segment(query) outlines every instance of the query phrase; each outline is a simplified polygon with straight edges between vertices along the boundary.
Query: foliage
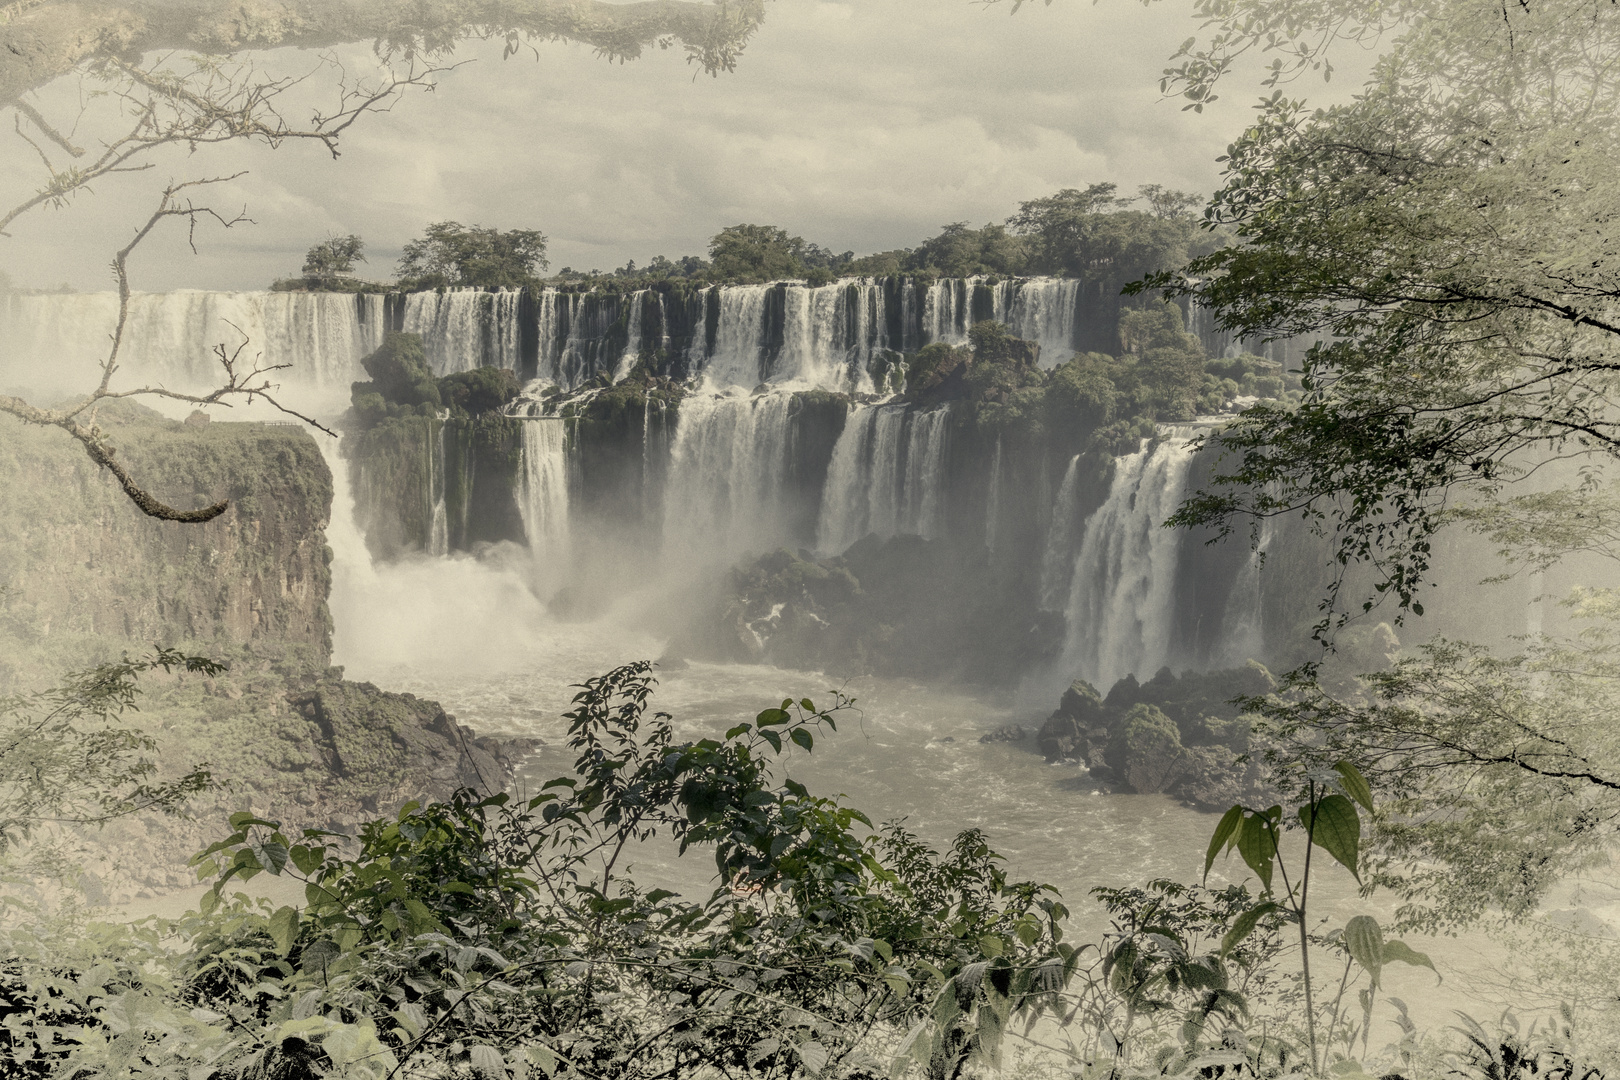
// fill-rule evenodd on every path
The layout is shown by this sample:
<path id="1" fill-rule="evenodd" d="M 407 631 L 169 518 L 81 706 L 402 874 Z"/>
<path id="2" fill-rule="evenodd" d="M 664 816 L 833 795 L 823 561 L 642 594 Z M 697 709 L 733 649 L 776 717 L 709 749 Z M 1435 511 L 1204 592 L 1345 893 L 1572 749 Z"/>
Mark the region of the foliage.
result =
<path id="1" fill-rule="evenodd" d="M 1286 820 L 1282 803 L 1262 810 L 1234 804 L 1221 818 L 1210 841 L 1204 865 L 1205 878 L 1219 855 L 1236 851 L 1261 883 L 1264 900 L 1235 920 L 1220 943 L 1223 955 L 1242 943 L 1268 914 L 1283 913 L 1298 926 L 1308 1058 L 1312 1072 L 1326 1063 L 1326 1055 L 1341 1027 L 1347 1051 L 1352 1049 L 1357 1031 L 1348 1015 L 1345 993 L 1353 986 L 1352 971 L 1358 968 L 1369 977 L 1369 986 L 1357 994 L 1363 1017 L 1360 1026 L 1364 1051 L 1383 966 L 1397 962 L 1434 968 L 1431 959 L 1402 942 L 1384 939 L 1381 927 L 1371 916 L 1356 915 L 1341 929 L 1316 942 L 1329 945 L 1342 958 L 1344 970 L 1336 997 L 1326 1002 L 1319 1016 L 1310 964 L 1311 936 L 1308 919 L 1312 856 L 1318 846 L 1361 882 L 1360 808 L 1373 812 L 1372 788 L 1356 767 L 1342 759 L 1325 768 L 1294 768 L 1300 791 L 1293 820 Z M 1281 843 L 1283 829 L 1296 827 L 1304 830 L 1304 861 L 1291 880 Z M 1274 892 L 1274 878 L 1280 877 L 1282 892 Z"/>
<path id="2" fill-rule="evenodd" d="M 1417 588 L 1429 568 L 1430 540 L 1459 489 L 1489 501 L 1538 458 L 1553 454 L 1605 458 L 1619 446 L 1607 397 L 1617 330 L 1611 318 L 1615 292 L 1608 268 L 1616 245 L 1611 161 L 1618 137 L 1613 69 L 1600 60 L 1620 44 L 1620 10 L 1607 3 L 1501 5 L 1469 2 L 1410 5 L 1365 91 L 1351 104 L 1316 112 L 1276 94 L 1230 151 L 1225 180 L 1206 217 L 1234 228 L 1244 243 L 1194 260 L 1182 272 L 1150 275 L 1145 283 L 1194 297 L 1232 331 L 1252 337 L 1304 335 L 1318 340 L 1304 361 L 1304 396 L 1296 408 L 1258 405 L 1220 437 L 1227 466 L 1175 519 L 1224 527 L 1253 518 L 1301 512 L 1335 535 L 1339 562 L 1375 564 L 1379 591 L 1420 614 Z M 1298 39 L 1389 17 L 1357 3 L 1322 3 L 1290 29 Z M 1278 13 L 1289 5 L 1255 2 L 1230 6 Z"/>
<path id="3" fill-rule="evenodd" d="M 307 253 L 301 270 L 302 274 L 323 279 L 334 278 L 352 273 L 357 262 L 364 262 L 364 242 L 358 235 L 350 234 L 343 236 L 333 235 L 311 247 Z"/>
<path id="4" fill-rule="evenodd" d="M 451 286 L 490 288 L 518 288 L 533 284 L 546 265 L 547 238 L 538 231 L 517 229 L 505 231 L 478 225 L 464 226 L 454 220 L 431 223 L 420 238 L 406 242 L 397 270 L 403 289 L 418 289 Z"/>
<path id="5" fill-rule="evenodd" d="M 389 332 L 377 350 L 362 359 L 361 364 L 372 379 L 352 384 L 351 399 L 357 416 L 366 424 L 373 424 L 384 418 L 405 415 L 434 415 L 443 404 L 438 383 L 429 367 L 420 334 Z"/>
<path id="6" fill-rule="evenodd" d="M 762 282 L 794 278 L 809 279 L 812 285 L 826 284 L 853 258 L 852 253 L 836 255 L 774 226 L 746 224 L 724 228 L 710 240 L 708 273 L 719 280 L 741 282 Z"/>
<path id="7" fill-rule="evenodd" d="M 587 682 L 568 717 L 576 768 L 524 802 L 461 793 L 445 804 L 413 805 L 364 828 L 353 856 L 333 834 L 311 829 L 296 836 L 248 813 L 232 816 L 233 832 L 198 858 L 216 883 L 201 911 L 165 929 L 186 947 L 169 980 L 130 978 L 90 1002 L 94 1021 L 70 1028 L 66 1069 L 95 1072 L 121 1060 L 150 1071 L 194 1065 L 274 1076 L 297 1065 L 381 1078 L 397 1067 L 486 1071 L 529 1066 L 556 1077 L 699 1075 L 718 1062 L 760 1075 L 869 1073 L 889 1068 L 872 1055 L 900 1043 L 899 1061 L 922 1061 L 928 1076 L 955 1077 L 971 1058 L 996 1061 L 1007 1025 L 1054 1008 L 1078 955 L 1061 938 L 1065 911 L 1045 886 L 1009 881 L 980 833 L 965 832 L 941 855 L 893 825 L 874 831 L 860 813 L 770 773 L 780 753 L 809 748 L 838 712 L 788 700 L 719 737 L 677 743 L 670 716 L 646 712 L 653 684 L 644 663 Z M 693 902 L 623 875 L 632 849 L 654 838 L 713 853 L 716 889 Z M 270 910 L 225 897 L 228 883 L 266 873 L 303 880 L 307 903 Z"/>
<path id="8" fill-rule="evenodd" d="M 1517 656 L 1494 656 L 1480 647 L 1435 640 L 1383 672 L 1365 675 L 1367 700 L 1342 700 L 1297 677 L 1284 685 L 1287 694 L 1250 701 L 1274 747 L 1272 757 L 1317 765 L 1342 758 L 1354 762 L 1390 796 L 1375 820 L 1371 841 L 1378 854 L 1371 879 L 1408 900 L 1398 916 L 1403 924 L 1448 929 L 1475 921 L 1493 910 L 1513 919 L 1529 915 L 1561 877 L 1607 858 L 1620 816 L 1620 777 L 1613 768 L 1620 755 L 1612 723 L 1616 643 L 1608 595 L 1590 595 L 1586 614 L 1596 618 L 1582 639 L 1532 641 Z"/>
<path id="9" fill-rule="evenodd" d="M 442 403 L 456 413 L 471 415 L 501 411 L 517 397 L 521 387 L 516 376 L 509 369 L 486 366 L 447 375 L 438 380 L 437 387 Z"/>
<path id="10" fill-rule="evenodd" d="M 57 687 L 27 695 L 0 698 L 0 856 L 8 856 L 46 825 L 98 825 L 151 808 L 175 814 L 192 795 L 212 786 L 209 768 L 199 765 L 173 782 L 156 779 L 155 740 L 141 732 L 113 724 L 120 715 L 136 708 L 139 678 L 143 673 L 182 671 L 210 675 L 224 671 L 223 666 L 205 657 L 187 655 L 172 649 L 160 649 L 142 658 L 116 661 L 71 674 Z"/>

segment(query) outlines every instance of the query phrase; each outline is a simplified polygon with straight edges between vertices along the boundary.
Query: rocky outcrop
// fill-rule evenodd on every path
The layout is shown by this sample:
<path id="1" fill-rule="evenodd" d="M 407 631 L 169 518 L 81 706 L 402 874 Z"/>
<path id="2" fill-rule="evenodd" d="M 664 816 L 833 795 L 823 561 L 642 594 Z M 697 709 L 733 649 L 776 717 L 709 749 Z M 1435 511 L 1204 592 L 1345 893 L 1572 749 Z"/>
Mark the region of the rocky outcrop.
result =
<path id="1" fill-rule="evenodd" d="M 330 473 L 313 438 L 300 426 L 215 421 L 204 425 L 174 422 L 131 402 L 102 404 L 97 418 L 134 476 L 161 500 L 182 508 L 229 498 L 231 509 L 205 525 L 163 522 L 144 516 L 109 477 L 60 431 L 0 421 L 0 690 L 155 642 L 252 648 L 289 666 L 320 672 L 329 664 L 331 625 L 327 607 L 330 553 L 324 535 L 332 494 Z"/>
<path id="2" fill-rule="evenodd" d="M 1265 668 L 1252 662 L 1245 667 L 1205 673 L 1185 673 L 1178 678 L 1166 667 L 1143 685 L 1130 675 L 1116 683 L 1105 698 L 1084 680 L 1073 683 L 1037 734 L 1037 746 L 1049 761 L 1072 760 L 1086 765 L 1094 776 L 1140 794 L 1167 793 L 1199 808 L 1224 810 L 1237 801 L 1258 802 L 1270 796 L 1264 769 L 1255 759 L 1250 723 L 1233 699 L 1269 693 L 1276 685 Z"/>
<path id="3" fill-rule="evenodd" d="M 186 862 L 198 851 L 225 834 L 228 814 L 244 809 L 295 831 L 311 827 L 352 834 L 362 822 L 390 813 L 409 800 L 442 800 L 462 786 L 488 791 L 504 789 L 518 761 L 538 743 L 482 738 L 458 723 L 435 702 L 342 680 L 338 668 L 319 679 L 284 675 L 265 663 L 243 658 L 228 673 L 214 677 L 158 674 L 144 679 L 141 711 L 122 718 L 158 740 L 162 772 L 173 775 L 205 763 L 220 782 L 218 790 L 192 800 L 183 819 L 144 815 L 120 819 L 95 835 L 85 855 L 94 898 L 115 901 L 158 894 L 196 881 Z"/>
<path id="4" fill-rule="evenodd" d="M 336 681 L 287 694 L 291 707 L 320 733 L 313 741 L 321 763 L 339 787 L 363 784 L 367 790 L 357 796 L 361 809 L 370 812 L 385 804 L 400 803 L 412 798 L 443 799 L 460 786 L 494 791 L 504 786 L 516 761 L 529 745 L 481 738 L 449 717 L 438 703 L 403 694 L 386 693 L 371 684 Z"/>

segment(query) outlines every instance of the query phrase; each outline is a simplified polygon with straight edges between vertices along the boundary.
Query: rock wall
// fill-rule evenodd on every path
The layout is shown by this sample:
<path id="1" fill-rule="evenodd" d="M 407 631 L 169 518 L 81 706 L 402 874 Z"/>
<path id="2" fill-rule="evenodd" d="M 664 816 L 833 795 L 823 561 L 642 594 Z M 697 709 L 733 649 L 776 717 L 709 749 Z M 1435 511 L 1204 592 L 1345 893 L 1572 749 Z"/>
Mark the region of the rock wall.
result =
<path id="1" fill-rule="evenodd" d="M 98 419 L 134 476 L 158 497 L 180 508 L 230 498 L 229 511 L 204 525 L 161 522 L 140 514 L 110 477 L 62 432 L 0 421 L 0 688 L 24 686 L 133 647 L 187 644 L 233 649 L 246 646 L 302 669 L 319 671 L 330 663 L 331 623 L 327 608 L 330 554 L 324 534 L 332 496 L 331 476 L 312 437 L 302 427 L 220 422 L 195 425 L 170 421 L 138 405 L 102 406 Z"/>

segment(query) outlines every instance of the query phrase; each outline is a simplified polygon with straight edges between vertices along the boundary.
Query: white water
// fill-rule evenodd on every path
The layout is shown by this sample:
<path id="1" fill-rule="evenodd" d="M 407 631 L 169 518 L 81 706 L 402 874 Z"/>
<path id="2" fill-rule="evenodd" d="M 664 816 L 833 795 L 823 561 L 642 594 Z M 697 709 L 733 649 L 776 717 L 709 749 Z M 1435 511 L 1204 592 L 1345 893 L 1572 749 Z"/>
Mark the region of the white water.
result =
<path id="1" fill-rule="evenodd" d="M 1233 667 L 1266 656 L 1263 620 L 1264 589 L 1266 582 L 1264 567 L 1267 554 L 1273 542 L 1275 530 L 1273 520 L 1268 518 L 1263 522 L 1255 547 L 1233 584 L 1222 620 L 1223 638 L 1222 647 L 1216 659 L 1218 666 Z"/>
<path id="2" fill-rule="evenodd" d="M 865 405 L 852 411 L 834 448 L 824 489 L 817 545 L 822 552 L 840 553 L 869 533 L 883 538 L 910 533 L 931 539 L 942 534 L 945 522 L 944 487 L 949 405 L 922 412 L 900 405 Z"/>
<path id="3" fill-rule="evenodd" d="M 554 588 L 561 586 L 567 570 L 569 550 L 569 500 L 565 421 L 558 418 L 527 418 L 522 421 L 522 482 L 520 505 L 528 545 L 539 576 Z"/>
<path id="4" fill-rule="evenodd" d="M 745 553 L 766 551 L 788 540 L 783 486 L 788 475 L 790 394 L 780 392 L 751 395 L 735 387 L 722 392 L 700 391 L 687 395 L 678 410 L 665 498 L 664 551 L 674 565 L 695 569 L 728 561 Z"/>
<path id="5" fill-rule="evenodd" d="M 846 391 L 871 390 L 867 367 L 884 350 L 912 351 L 934 341 L 965 342 L 976 289 L 989 289 L 988 316 L 1006 322 L 1016 334 L 1041 343 L 1041 366 L 1051 367 L 1072 353 L 1080 286 L 1073 280 L 1036 278 L 988 283 L 979 278 L 899 284 L 897 320 L 891 324 L 891 287 L 881 280 L 853 278 L 814 288 L 799 282 L 712 287 L 720 315 L 714 342 L 708 342 L 701 320 L 686 356 L 692 371 L 705 373 L 713 385 L 752 388 L 764 381 Z M 351 382 L 365 377 L 358 360 L 380 344 L 385 326 L 384 296 L 352 294 L 179 291 L 135 295 L 123 353 L 127 379 L 196 388 L 219 382 L 214 346 L 247 344 L 243 356 L 286 367 L 274 379 L 284 385 L 345 392 Z M 0 382 L 38 387 L 45 372 L 59 393 L 81 386 L 105 355 L 117 314 L 115 293 L 0 296 Z M 639 353 L 646 319 L 656 310 L 663 329 L 658 346 L 669 348 L 664 294 L 646 289 L 624 297 L 543 290 L 537 293 L 531 317 L 538 342 L 538 373 L 570 389 L 605 371 L 622 379 Z M 401 329 L 422 335 L 431 366 L 440 375 L 487 365 L 519 370 L 524 332 L 520 291 L 454 288 L 406 295 L 401 300 Z M 781 292 L 780 347 L 771 343 L 767 305 L 773 289 Z M 630 337 L 624 349 L 610 352 L 604 342 L 622 318 Z"/>
<path id="6" fill-rule="evenodd" d="M 456 288 L 438 292 L 411 293 L 405 297 L 402 330 L 422 335 L 430 366 L 438 376 L 483 366 L 494 366 L 516 371 L 521 364 L 520 290 L 511 289 L 492 292 L 479 289 Z"/>
<path id="7" fill-rule="evenodd" d="M 1127 673 L 1145 680 L 1170 660 L 1175 581 L 1181 533 L 1161 526 L 1180 503 L 1193 456 L 1186 431 L 1168 428 L 1165 439 L 1115 461 L 1115 472 L 1106 501 L 1087 521 L 1075 564 L 1067 611 L 1068 628 L 1060 671 L 1076 673 L 1104 692 Z"/>
<path id="8" fill-rule="evenodd" d="M 114 388 L 160 383 L 173 390 L 218 386 L 223 374 L 214 347 L 221 344 L 232 354 L 241 346 L 238 368 L 288 366 L 269 375 L 272 382 L 347 392 L 349 383 L 365 377 L 358 360 L 381 343 L 384 301 L 381 296 L 284 292 L 214 292 L 189 290 L 169 293 L 134 293 L 119 358 L 123 372 Z M 106 357 L 117 320 L 117 294 L 0 295 L 0 383 L 64 393 L 83 389 Z"/>
<path id="9" fill-rule="evenodd" d="M 428 554 L 435 556 L 443 556 L 449 553 L 448 523 L 446 508 L 446 457 L 445 436 L 446 426 L 439 422 L 435 440 L 430 443 L 430 494 L 433 499 Z"/>
<path id="10" fill-rule="evenodd" d="M 1079 510 L 1078 474 L 1081 456 L 1076 454 L 1068 464 L 1055 501 L 1043 554 L 1040 594 L 1041 610 L 1052 611 L 1063 610 L 1066 606 L 1073 577 L 1077 543 L 1082 534 Z"/>

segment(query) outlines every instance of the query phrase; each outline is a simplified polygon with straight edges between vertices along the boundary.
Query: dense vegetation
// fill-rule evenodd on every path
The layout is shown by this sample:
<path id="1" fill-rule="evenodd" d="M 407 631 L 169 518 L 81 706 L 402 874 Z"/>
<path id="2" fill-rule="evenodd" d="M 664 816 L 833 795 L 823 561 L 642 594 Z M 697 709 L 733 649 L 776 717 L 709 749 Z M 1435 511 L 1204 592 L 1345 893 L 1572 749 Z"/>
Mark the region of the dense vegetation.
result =
<path id="1" fill-rule="evenodd" d="M 983 835 L 970 829 L 939 853 L 894 824 L 878 827 L 856 809 L 814 794 L 778 770 L 833 729 L 852 702 L 785 701 L 715 737 L 677 741 L 671 716 L 650 712 L 654 683 L 643 663 L 586 682 L 567 717 L 575 767 L 524 801 L 465 792 L 370 822 L 354 842 L 319 829 L 291 830 L 248 813 L 232 814 L 229 833 L 194 860 L 213 889 L 188 916 L 63 938 L 18 908 L 6 926 L 4 1028 L 8 1075 L 260 1077 L 436 1075 L 591 1077 L 963 1075 L 1013 1064 L 1012 1037 L 1049 1017 L 1065 1024 L 1068 1048 L 1048 1065 L 1106 1076 L 1285 1074 L 1327 1056 L 1350 1063 L 1375 1009 L 1407 1023 L 1407 1036 L 1382 1054 L 1399 1075 L 1422 1076 L 1449 1063 L 1464 1075 L 1500 1076 L 1486 1059 L 1504 1052 L 1590 1077 L 1568 1035 L 1531 1036 L 1454 1053 L 1413 1037 L 1401 1003 L 1383 1001 L 1378 982 L 1386 965 L 1430 963 L 1363 915 L 1328 933 L 1310 929 L 1304 891 L 1272 886 L 1290 868 L 1276 842 L 1281 809 L 1228 812 L 1217 829 L 1204 870 L 1226 849 L 1238 851 L 1264 888 L 1214 890 L 1166 882 L 1095 890 L 1114 926 L 1099 942 L 1072 942 L 1064 931 L 1070 912 L 1048 886 L 1008 880 Z M 1313 846 L 1355 873 L 1359 816 L 1375 807 L 1365 779 L 1342 762 L 1327 771 L 1289 774 L 1286 785 Z M 649 841 L 713 858 L 712 892 L 692 898 L 620 869 Z M 1291 975 L 1283 940 L 1290 922 L 1339 984 L 1320 1012 L 1308 1009 L 1312 982 Z M 305 884 L 301 906 L 253 903 L 230 887 L 265 873 Z M 136 669 L 101 669 L 63 691 L 72 700 L 99 685 L 131 698 Z M 139 744 L 120 750 L 138 767 Z"/>
<path id="2" fill-rule="evenodd" d="M 1142 185 L 1137 196 L 1120 196 L 1114 183 L 1099 183 L 1024 202 L 1006 222 L 974 229 L 964 222 L 951 223 L 918 246 L 857 257 L 853 251 L 836 253 L 776 226 L 744 223 L 724 228 L 710 239 L 707 256 L 688 255 L 673 259 L 660 254 L 639 267 L 634 260 L 613 271 L 561 269 L 548 283 L 573 287 L 632 289 L 652 286 L 738 284 L 798 279 L 820 286 L 839 277 L 905 275 L 937 277 L 1057 275 L 1091 281 L 1111 293 L 1146 274 L 1178 267 L 1227 243 L 1225 230 L 1205 230 L 1191 211 L 1201 198 L 1155 185 Z M 300 277 L 283 280 L 273 287 L 288 289 L 380 290 L 392 287 L 408 291 L 457 286 L 512 288 L 536 284 L 547 265 L 545 236 L 534 230 L 509 230 L 442 221 L 428 226 L 423 236 L 406 243 L 395 286 L 362 282 L 349 276 L 364 247 L 358 236 L 333 237 L 312 247 Z"/>

